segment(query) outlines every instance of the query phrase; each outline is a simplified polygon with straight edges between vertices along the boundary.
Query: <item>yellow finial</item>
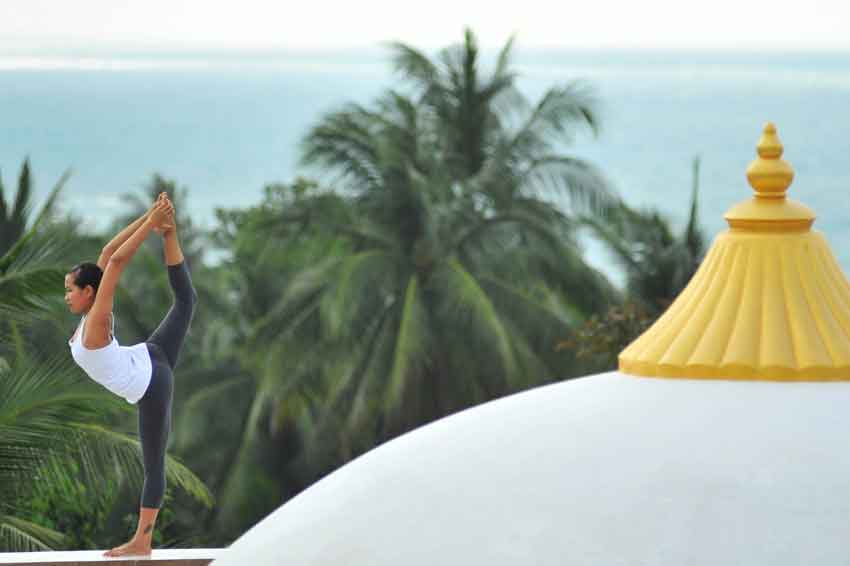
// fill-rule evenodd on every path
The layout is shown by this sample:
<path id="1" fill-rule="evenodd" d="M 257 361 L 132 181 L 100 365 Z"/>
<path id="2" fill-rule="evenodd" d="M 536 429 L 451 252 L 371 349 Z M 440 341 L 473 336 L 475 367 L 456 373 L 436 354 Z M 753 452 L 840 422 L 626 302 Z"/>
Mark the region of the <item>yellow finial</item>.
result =
<path id="1" fill-rule="evenodd" d="M 734 206 L 726 215 L 731 229 L 719 234 L 694 277 L 665 313 L 649 329 L 619 354 L 620 371 L 642 376 L 721 379 L 819 381 L 830 380 L 850 381 L 850 286 L 822 234 L 811 229 L 815 214 L 807 207 L 784 196 L 793 178 L 793 169 L 781 158 L 783 149 L 773 124 L 767 123 L 758 145 L 758 157 L 746 171 L 756 196 Z"/>
<path id="2" fill-rule="evenodd" d="M 769 121 L 765 126 L 757 147 L 758 158 L 751 162 L 746 172 L 748 180 L 754 191 L 754 199 L 740 203 L 729 210 L 725 217 L 734 230 L 791 232 L 810 229 L 815 217 L 814 212 L 800 203 L 786 198 L 786 192 L 794 177 L 794 172 L 790 164 L 781 158 L 784 148 L 778 137 L 775 125 Z"/>
<path id="3" fill-rule="evenodd" d="M 781 158 L 784 148 L 777 135 L 774 123 L 768 122 L 765 127 L 757 146 L 758 158 L 751 163 L 747 170 L 747 177 L 757 196 L 763 198 L 784 198 L 787 189 L 793 181 L 794 172 L 790 164 Z"/>

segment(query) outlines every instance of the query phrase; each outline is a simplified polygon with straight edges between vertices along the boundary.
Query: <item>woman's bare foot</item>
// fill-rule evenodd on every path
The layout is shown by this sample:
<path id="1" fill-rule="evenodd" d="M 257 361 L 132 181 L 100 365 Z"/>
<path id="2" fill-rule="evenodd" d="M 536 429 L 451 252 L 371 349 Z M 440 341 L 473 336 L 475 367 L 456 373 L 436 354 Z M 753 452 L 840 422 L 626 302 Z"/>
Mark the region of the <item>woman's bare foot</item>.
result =
<path id="1" fill-rule="evenodd" d="M 150 543 L 140 540 L 132 539 L 131 541 L 107 551 L 102 555 L 107 557 L 124 556 L 151 556 L 152 550 Z"/>

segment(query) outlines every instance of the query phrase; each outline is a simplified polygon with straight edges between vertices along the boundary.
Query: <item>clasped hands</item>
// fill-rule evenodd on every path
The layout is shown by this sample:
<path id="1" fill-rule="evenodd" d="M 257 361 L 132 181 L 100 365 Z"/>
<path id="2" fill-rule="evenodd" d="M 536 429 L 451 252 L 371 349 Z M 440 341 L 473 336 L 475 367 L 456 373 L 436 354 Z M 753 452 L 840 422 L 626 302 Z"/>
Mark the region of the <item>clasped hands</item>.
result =
<path id="1" fill-rule="evenodd" d="M 164 235 L 175 228 L 174 213 L 174 206 L 168 197 L 167 193 L 163 192 L 158 195 L 156 200 L 147 213 L 148 219 L 151 223 L 155 232 Z"/>

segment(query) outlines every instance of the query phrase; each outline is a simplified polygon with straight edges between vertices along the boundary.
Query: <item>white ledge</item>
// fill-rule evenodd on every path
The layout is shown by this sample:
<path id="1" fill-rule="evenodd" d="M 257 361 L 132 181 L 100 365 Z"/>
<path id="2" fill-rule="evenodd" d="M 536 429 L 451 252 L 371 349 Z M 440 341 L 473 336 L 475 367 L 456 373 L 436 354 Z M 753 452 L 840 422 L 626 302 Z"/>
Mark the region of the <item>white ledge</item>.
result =
<path id="1" fill-rule="evenodd" d="M 222 556 L 227 549 L 154 549 L 150 556 L 103 557 L 104 550 L 76 551 L 53 551 L 9 553 L 0 553 L 0 565 L 7 566 L 51 566 L 55 565 L 68 566 L 88 566 L 101 565 L 105 563 L 113 563 L 125 566 L 149 565 L 164 566 L 206 566 L 214 560 Z"/>

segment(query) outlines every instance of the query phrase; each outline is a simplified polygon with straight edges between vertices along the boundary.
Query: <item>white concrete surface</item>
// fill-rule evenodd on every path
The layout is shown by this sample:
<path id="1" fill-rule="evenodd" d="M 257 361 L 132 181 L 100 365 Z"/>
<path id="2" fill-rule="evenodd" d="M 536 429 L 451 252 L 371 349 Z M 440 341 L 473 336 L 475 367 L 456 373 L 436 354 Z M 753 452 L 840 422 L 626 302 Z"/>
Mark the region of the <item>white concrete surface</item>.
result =
<path id="1" fill-rule="evenodd" d="M 124 563 L 145 562 L 155 564 L 164 562 L 173 563 L 196 563 L 200 561 L 211 560 L 223 556 L 227 549 L 154 549 L 150 557 L 129 556 L 125 557 L 107 557 L 101 556 L 105 550 L 79 551 L 54 551 L 34 552 L 0 553 L 0 565 L 21 564 L 64 565 L 117 562 Z"/>
<path id="2" fill-rule="evenodd" d="M 483 565 L 753 565 L 850 564 L 850 382 L 795 383 L 653 379 L 625 376 L 615 372 L 556 384 L 498 400 L 438 421 L 387 443 L 336 471 L 281 507 L 238 539 L 214 566 L 341 565 L 388 566 Z"/>

